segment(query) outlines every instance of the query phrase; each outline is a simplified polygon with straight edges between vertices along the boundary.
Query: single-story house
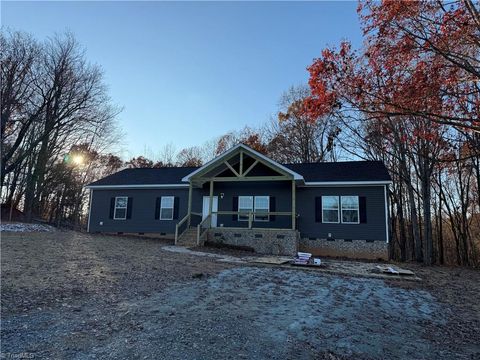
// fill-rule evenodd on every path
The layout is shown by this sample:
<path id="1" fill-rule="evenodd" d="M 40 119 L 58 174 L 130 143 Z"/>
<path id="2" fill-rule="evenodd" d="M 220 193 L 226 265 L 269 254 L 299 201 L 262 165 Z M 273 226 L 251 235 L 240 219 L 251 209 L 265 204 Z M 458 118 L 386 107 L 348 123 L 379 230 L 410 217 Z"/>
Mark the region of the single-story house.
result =
<path id="1" fill-rule="evenodd" d="M 363 258 L 386 258 L 389 238 L 388 189 L 391 179 L 383 163 L 379 161 L 362 161 L 317 163 L 281 164 L 243 144 L 238 144 L 201 167 L 142 168 L 126 169 L 89 184 L 90 195 L 88 232 L 115 233 L 150 235 L 154 234 L 175 238 L 175 244 L 188 246 L 199 245 L 209 242 L 241 247 L 248 247 L 260 253 L 292 255 L 297 251 L 307 251 L 317 255 Z"/>

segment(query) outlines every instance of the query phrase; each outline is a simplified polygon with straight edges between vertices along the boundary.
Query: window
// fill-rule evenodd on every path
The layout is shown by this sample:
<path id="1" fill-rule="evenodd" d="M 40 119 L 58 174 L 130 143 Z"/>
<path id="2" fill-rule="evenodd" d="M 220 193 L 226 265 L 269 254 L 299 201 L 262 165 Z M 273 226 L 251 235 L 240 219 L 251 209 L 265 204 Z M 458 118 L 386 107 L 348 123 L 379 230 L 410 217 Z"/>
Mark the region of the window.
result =
<path id="1" fill-rule="evenodd" d="M 161 199 L 160 216 L 160 220 L 171 220 L 173 219 L 174 209 L 174 197 L 172 196 L 162 196 Z"/>
<path id="2" fill-rule="evenodd" d="M 128 197 L 124 196 L 121 197 L 115 197 L 115 199 L 114 220 L 125 220 L 127 216 Z"/>
<path id="3" fill-rule="evenodd" d="M 240 214 L 238 216 L 238 220 L 241 221 L 248 221 L 248 213 L 253 211 L 253 201 L 254 197 L 252 196 L 239 196 L 238 199 L 238 210 Z"/>
<path id="4" fill-rule="evenodd" d="M 269 214 L 268 216 L 270 202 L 269 196 L 238 196 L 238 210 L 241 214 L 238 215 L 238 221 L 248 221 L 248 213 L 253 212 L 255 213 L 253 221 L 269 221 Z"/>
<path id="5" fill-rule="evenodd" d="M 255 196 L 254 203 L 254 209 L 255 213 L 254 220 L 257 221 L 269 221 L 269 214 L 268 216 L 269 208 L 269 196 Z"/>
<path id="6" fill-rule="evenodd" d="M 341 196 L 341 201 L 342 223 L 351 224 L 359 224 L 359 196 Z"/>
<path id="7" fill-rule="evenodd" d="M 339 223 L 339 197 L 337 196 L 322 196 L 322 222 L 325 223 Z"/>

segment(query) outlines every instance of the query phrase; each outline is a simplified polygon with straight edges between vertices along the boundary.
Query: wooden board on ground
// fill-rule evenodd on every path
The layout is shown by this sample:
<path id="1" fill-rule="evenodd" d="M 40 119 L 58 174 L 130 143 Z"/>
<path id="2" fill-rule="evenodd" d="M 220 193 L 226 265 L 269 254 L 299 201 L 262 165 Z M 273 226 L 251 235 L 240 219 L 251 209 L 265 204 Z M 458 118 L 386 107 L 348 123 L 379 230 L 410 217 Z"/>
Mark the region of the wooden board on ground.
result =
<path id="1" fill-rule="evenodd" d="M 279 265 L 287 263 L 291 260 L 290 258 L 280 257 L 270 256 L 267 256 L 263 257 L 257 257 L 250 260 L 250 262 L 257 263 L 272 264 Z"/>
<path id="2" fill-rule="evenodd" d="M 326 266 L 326 264 L 322 262 L 322 263 L 318 265 L 311 263 L 304 264 L 292 262 L 289 263 L 294 266 L 305 267 L 323 268 L 327 267 Z"/>
<path id="3" fill-rule="evenodd" d="M 390 265 L 379 265 L 375 267 L 377 268 L 379 272 L 387 274 L 397 275 L 408 276 L 413 276 L 415 275 L 411 270 L 405 269 Z"/>

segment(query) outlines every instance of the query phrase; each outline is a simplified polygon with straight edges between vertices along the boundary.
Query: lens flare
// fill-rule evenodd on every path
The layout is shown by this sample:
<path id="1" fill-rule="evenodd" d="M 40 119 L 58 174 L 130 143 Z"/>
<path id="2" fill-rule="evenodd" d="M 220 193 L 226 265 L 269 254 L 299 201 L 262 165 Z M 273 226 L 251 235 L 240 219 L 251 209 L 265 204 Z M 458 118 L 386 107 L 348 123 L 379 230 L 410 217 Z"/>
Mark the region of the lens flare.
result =
<path id="1" fill-rule="evenodd" d="M 83 156 L 81 155 L 74 155 L 72 158 L 72 160 L 73 164 L 79 166 L 83 164 L 84 160 Z"/>

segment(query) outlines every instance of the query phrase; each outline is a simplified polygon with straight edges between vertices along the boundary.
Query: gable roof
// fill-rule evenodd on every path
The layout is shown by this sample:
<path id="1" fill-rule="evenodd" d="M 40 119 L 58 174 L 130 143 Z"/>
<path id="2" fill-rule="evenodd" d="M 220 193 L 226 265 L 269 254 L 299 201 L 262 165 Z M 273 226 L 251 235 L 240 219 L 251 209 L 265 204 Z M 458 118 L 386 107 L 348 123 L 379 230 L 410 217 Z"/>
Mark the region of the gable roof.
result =
<path id="1" fill-rule="evenodd" d="M 294 180 L 303 180 L 303 176 L 264 155 L 241 143 L 234 146 L 208 162 L 204 165 L 198 168 L 183 178 L 182 181 L 189 181 L 192 177 L 208 170 L 214 168 L 215 164 L 223 163 L 222 162 L 233 154 L 242 150 L 265 163 L 269 164 L 271 166 L 289 174 L 292 175 Z"/>
<path id="2" fill-rule="evenodd" d="M 289 164 L 285 164 L 285 166 L 303 175 L 306 184 L 313 182 L 391 182 L 391 178 L 383 162 L 381 161 L 347 161 L 343 162 L 306 163 Z"/>
<path id="3" fill-rule="evenodd" d="M 391 179 L 385 166 L 382 161 L 350 161 L 346 162 L 311 163 L 289 164 L 281 165 L 290 170 L 302 175 L 305 181 L 305 185 L 317 185 L 366 184 L 386 184 L 391 183 Z M 126 169 L 101 179 L 86 186 L 86 188 L 163 188 L 188 187 L 187 183 L 182 181 L 185 177 L 200 168 L 198 167 L 171 167 L 169 168 L 142 168 Z"/>

